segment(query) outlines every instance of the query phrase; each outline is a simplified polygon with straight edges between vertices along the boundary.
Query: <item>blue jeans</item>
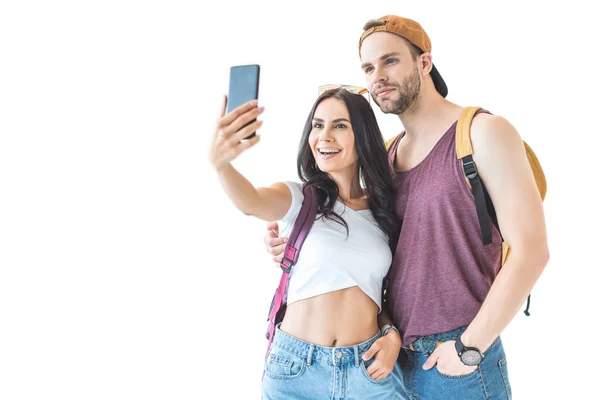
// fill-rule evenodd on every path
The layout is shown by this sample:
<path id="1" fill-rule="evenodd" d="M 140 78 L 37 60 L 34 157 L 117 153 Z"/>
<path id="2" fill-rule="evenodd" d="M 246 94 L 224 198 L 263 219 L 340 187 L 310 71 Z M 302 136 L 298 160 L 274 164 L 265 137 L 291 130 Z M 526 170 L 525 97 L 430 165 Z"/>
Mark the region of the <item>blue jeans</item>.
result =
<path id="1" fill-rule="evenodd" d="M 366 362 L 361 358 L 371 345 L 381 335 L 378 333 L 367 341 L 353 346 L 343 347 L 328 347 L 318 346 L 298 339 L 282 331 L 277 328 L 272 346 L 268 354 L 262 386 L 262 400 L 290 400 L 342 400 L 373 400 L 404 399 L 395 392 L 394 383 L 391 375 L 381 380 L 375 380 L 370 377 L 366 370 L 374 358 Z"/>
<path id="2" fill-rule="evenodd" d="M 508 400 L 512 398 L 507 369 L 506 358 L 500 338 L 496 339 L 492 345 L 484 352 L 484 359 L 476 370 L 468 374 L 460 376 L 449 376 L 439 372 L 436 366 L 427 371 L 423 370 L 422 366 L 435 348 L 437 342 L 443 342 L 449 340 L 455 340 L 467 327 L 463 327 L 449 332 L 422 337 L 412 344 L 415 351 L 403 348 L 393 373 L 396 386 L 400 390 L 404 387 L 410 400 L 450 400 L 454 399 L 469 400 Z"/>

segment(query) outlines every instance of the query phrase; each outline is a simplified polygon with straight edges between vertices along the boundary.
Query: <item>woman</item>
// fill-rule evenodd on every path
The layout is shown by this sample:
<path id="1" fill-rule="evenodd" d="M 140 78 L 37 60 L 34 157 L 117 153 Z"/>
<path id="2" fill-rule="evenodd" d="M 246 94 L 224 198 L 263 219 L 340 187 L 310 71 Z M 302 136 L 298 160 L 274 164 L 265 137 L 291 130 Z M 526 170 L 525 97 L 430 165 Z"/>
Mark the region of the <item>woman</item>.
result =
<path id="1" fill-rule="evenodd" d="M 231 161 L 260 140 L 258 136 L 242 141 L 263 124 L 258 120 L 241 129 L 247 123 L 257 118 L 265 109 L 256 107 L 256 102 L 247 103 L 219 120 L 210 157 L 224 189 L 236 207 L 246 214 L 268 221 L 279 220 L 281 235 L 288 235 L 301 208 L 304 185 L 316 185 L 319 201 L 317 217 L 304 243 L 297 263 L 291 271 L 286 314 L 276 333 L 266 363 L 262 390 L 264 399 L 330 399 L 334 393 L 341 398 L 390 399 L 395 397 L 393 383 L 389 376 L 397 354 L 382 368 L 367 372 L 372 360 L 364 361 L 362 356 L 379 337 L 378 316 L 381 311 L 382 282 L 391 262 L 390 238 L 395 238 L 398 225 L 393 209 L 392 183 L 383 140 L 372 109 L 365 98 L 342 88 L 326 91 L 317 99 L 306 122 L 298 156 L 298 171 L 303 184 L 287 182 L 257 189 L 231 166 Z M 397 335 L 397 331 L 389 330 L 389 335 Z"/>

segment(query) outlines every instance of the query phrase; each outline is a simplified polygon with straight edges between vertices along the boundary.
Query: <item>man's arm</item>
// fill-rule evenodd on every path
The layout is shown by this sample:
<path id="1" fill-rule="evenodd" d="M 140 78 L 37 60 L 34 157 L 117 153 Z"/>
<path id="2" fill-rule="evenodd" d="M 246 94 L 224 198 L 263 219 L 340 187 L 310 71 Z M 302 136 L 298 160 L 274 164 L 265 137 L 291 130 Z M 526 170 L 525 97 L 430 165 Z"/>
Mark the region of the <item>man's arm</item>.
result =
<path id="1" fill-rule="evenodd" d="M 391 319 L 388 315 L 384 307 L 382 310 L 379 314 L 378 317 L 378 323 L 380 330 L 384 325 L 388 324 L 392 324 L 393 326 L 393 323 Z"/>
<path id="2" fill-rule="evenodd" d="M 264 242 L 268 252 L 272 255 L 273 260 L 278 266 L 282 262 L 284 253 L 287 243 L 288 237 L 279 237 L 279 229 L 277 221 L 272 221 L 267 223 L 267 232 L 264 237 Z"/>
<path id="3" fill-rule="evenodd" d="M 483 181 L 494 204 L 503 237 L 511 250 L 510 254 L 495 280 L 479 312 L 462 336 L 464 345 L 485 351 L 501 333 L 518 312 L 548 262 L 549 256 L 542 202 L 534 177 L 527 159 L 522 140 L 515 128 L 502 117 L 481 114 L 474 119 L 471 130 L 473 149 L 473 157 Z"/>

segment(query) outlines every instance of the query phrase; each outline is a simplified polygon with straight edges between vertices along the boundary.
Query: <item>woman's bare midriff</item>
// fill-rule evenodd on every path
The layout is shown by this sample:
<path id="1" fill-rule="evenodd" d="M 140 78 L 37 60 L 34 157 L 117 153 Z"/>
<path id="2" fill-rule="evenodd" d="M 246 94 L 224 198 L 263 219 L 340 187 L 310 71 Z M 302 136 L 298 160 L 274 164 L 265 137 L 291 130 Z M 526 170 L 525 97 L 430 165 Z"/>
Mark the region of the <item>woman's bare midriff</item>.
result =
<path id="1" fill-rule="evenodd" d="M 292 303 L 287 308 L 284 319 L 280 327 L 281 330 L 297 338 L 320 346 L 333 347 L 349 346 L 361 343 L 373 337 L 378 331 L 378 306 L 357 286 L 327 293 Z"/>

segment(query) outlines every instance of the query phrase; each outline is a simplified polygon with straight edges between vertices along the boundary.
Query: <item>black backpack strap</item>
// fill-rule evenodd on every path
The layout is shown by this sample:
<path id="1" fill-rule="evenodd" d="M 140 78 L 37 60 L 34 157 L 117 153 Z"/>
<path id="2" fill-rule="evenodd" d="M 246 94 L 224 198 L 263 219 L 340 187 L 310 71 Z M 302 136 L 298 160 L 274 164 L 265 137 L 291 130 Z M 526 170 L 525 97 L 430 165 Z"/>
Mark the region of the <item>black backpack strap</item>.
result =
<path id="1" fill-rule="evenodd" d="M 492 243 L 492 232 L 489 219 L 492 214 L 494 215 L 495 224 L 497 227 L 497 220 L 495 217 L 495 211 L 491 199 L 488 194 L 478 172 L 476 165 L 473 159 L 473 150 L 471 141 L 470 130 L 473 119 L 479 112 L 488 112 L 478 107 L 465 107 L 462 111 L 457 123 L 455 135 L 456 154 L 461 163 L 465 176 L 468 180 L 473 194 L 479 224 L 484 246 Z"/>
<path id="2" fill-rule="evenodd" d="M 477 215 L 478 217 L 483 243 L 485 245 L 492 243 L 492 233 L 489 218 L 486 196 L 487 192 L 479 175 L 474 161 L 472 155 L 469 155 L 462 158 L 461 159 L 462 164 L 465 175 L 469 181 L 473 192 Z M 489 193 L 487 197 L 489 200 Z M 491 199 L 489 201 L 491 204 Z"/>

